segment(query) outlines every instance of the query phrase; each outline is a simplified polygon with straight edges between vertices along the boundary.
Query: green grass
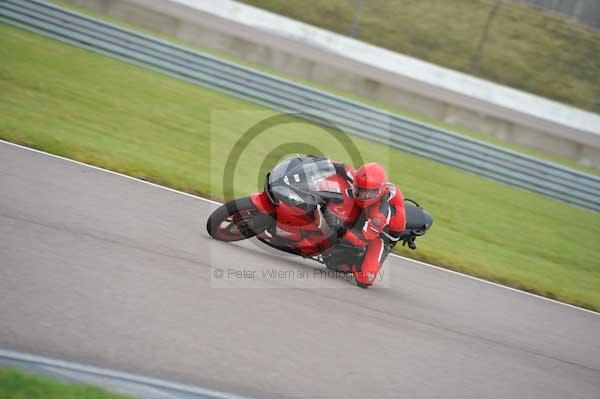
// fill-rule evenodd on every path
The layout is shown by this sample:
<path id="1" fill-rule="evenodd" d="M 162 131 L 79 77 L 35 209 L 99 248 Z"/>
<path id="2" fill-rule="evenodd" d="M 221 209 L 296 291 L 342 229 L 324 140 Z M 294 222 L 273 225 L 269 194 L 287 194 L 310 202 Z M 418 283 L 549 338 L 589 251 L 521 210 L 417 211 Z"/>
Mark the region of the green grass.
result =
<path id="1" fill-rule="evenodd" d="M 535 157 L 561 164 L 574 169 L 600 176 L 600 168 L 589 167 L 572 160 L 563 157 L 498 139 L 486 134 L 480 133 L 458 125 L 446 123 L 412 112 L 359 96 L 351 92 L 345 91 L 311 81 L 305 80 L 287 75 L 266 66 L 251 63 L 224 52 L 186 43 L 169 36 L 149 31 L 148 29 L 132 25 L 97 12 L 59 0 L 51 0 L 52 3 L 122 26 L 147 33 L 178 44 L 194 48 L 206 53 L 287 79 L 305 85 L 309 86 L 395 113 L 395 114 L 437 127 L 451 131 Z"/>
<path id="2" fill-rule="evenodd" d="M 126 399 L 129 397 L 112 394 L 100 388 L 90 386 L 60 382 L 47 378 L 36 376 L 9 368 L 0 368 L 0 398 L 3 399 Z"/>
<path id="3" fill-rule="evenodd" d="M 536 8 L 508 1 L 504 1 L 491 25 L 489 38 L 483 49 L 480 67 L 477 71 L 470 68 L 472 58 L 475 53 L 488 16 L 496 1 L 485 0 L 367 0 L 365 5 L 357 38 L 372 44 L 416 57 L 442 66 L 469 73 L 474 73 L 480 77 L 592 111 L 600 111 L 600 104 L 598 96 L 600 69 L 600 31 L 568 20 Z M 277 0 L 240 0 L 246 3 L 342 34 L 349 34 L 355 10 L 356 0 L 304 0 L 301 8 L 295 1 Z"/>
<path id="4" fill-rule="evenodd" d="M 233 144 L 248 127 L 274 113 L 265 108 L 14 28 L 2 24 L 0 33 L 0 138 L 97 165 L 188 192 L 220 198 L 224 160 Z M 391 177 L 408 196 L 418 200 L 435 215 L 436 222 L 429 234 L 420 240 L 417 252 L 402 250 L 404 254 L 467 273 L 600 311 L 600 215 L 419 158 L 364 140 L 353 138 L 365 161 L 387 162 Z M 348 161 L 348 155 L 320 128 L 293 120 L 287 125 L 274 127 L 248 145 L 242 153 L 235 180 L 236 196 L 257 190 L 261 163 L 276 145 L 299 141 L 312 144 L 333 158 Z"/>

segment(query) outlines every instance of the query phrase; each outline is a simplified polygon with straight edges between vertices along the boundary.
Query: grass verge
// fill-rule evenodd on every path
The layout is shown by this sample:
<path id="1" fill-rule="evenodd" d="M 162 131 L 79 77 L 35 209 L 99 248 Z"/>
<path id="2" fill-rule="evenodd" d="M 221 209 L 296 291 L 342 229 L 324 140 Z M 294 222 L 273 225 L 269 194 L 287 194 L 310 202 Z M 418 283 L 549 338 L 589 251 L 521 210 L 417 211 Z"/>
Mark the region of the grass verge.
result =
<path id="1" fill-rule="evenodd" d="M 47 378 L 36 376 L 13 369 L 7 368 L 0 368 L 0 398 L 5 399 L 127 399 L 130 397 L 112 394 L 100 388 L 90 386 L 60 382 Z"/>
<path id="2" fill-rule="evenodd" d="M 222 176 L 227 151 L 246 129 L 274 112 L 262 107 L 142 69 L 18 29 L 0 24 L 0 138 L 131 175 L 185 191 L 218 198 L 222 183 L 214 176 Z M 389 157 L 390 178 L 399 184 L 407 196 L 417 199 L 435 215 L 436 222 L 429 235 L 423 238 L 416 253 L 401 249 L 403 254 L 456 270 L 592 309 L 600 310 L 600 215 L 534 194 L 504 185 L 367 141 L 353 138 L 365 161 L 382 160 L 383 155 Z M 236 171 L 236 195 L 244 195 L 257 189 L 261 163 L 276 145 L 300 141 L 314 144 L 323 152 L 337 159 L 349 161 L 347 154 L 319 128 L 292 120 L 290 124 L 274 127 L 246 147 Z"/>
<path id="3" fill-rule="evenodd" d="M 182 45 L 243 65 L 298 83 L 379 108 L 413 120 L 451 131 L 479 140 L 535 157 L 553 162 L 588 173 L 600 176 L 600 169 L 586 166 L 572 160 L 563 157 L 498 139 L 487 134 L 477 132 L 461 126 L 442 122 L 422 115 L 356 95 L 354 93 L 337 89 L 314 82 L 305 80 L 287 75 L 263 65 L 254 64 L 233 56 L 224 52 L 187 43 L 159 33 L 115 19 L 94 11 L 59 0 L 50 0 L 55 4 L 111 23 L 142 32 Z"/>

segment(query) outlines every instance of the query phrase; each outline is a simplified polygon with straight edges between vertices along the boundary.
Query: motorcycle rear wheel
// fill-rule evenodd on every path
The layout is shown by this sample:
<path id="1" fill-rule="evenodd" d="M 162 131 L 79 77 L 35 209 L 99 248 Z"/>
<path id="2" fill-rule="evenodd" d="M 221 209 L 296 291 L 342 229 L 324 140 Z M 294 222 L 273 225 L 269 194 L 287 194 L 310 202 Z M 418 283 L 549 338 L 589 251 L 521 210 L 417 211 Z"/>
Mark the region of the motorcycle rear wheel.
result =
<path id="1" fill-rule="evenodd" d="M 207 221 L 207 231 L 212 238 L 222 241 L 237 241 L 246 239 L 257 235 L 250 227 L 250 222 L 259 212 L 249 197 L 242 198 L 230 201 L 222 205 L 213 212 Z"/>

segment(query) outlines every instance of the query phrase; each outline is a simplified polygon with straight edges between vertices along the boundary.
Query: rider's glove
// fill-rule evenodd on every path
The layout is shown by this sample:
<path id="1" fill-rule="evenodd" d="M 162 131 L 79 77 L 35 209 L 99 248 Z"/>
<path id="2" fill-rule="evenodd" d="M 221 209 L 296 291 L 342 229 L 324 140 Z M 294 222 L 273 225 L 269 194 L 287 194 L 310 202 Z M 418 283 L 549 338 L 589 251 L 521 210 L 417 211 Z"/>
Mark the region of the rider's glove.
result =
<path id="1" fill-rule="evenodd" d="M 321 208 L 322 213 L 325 221 L 331 230 L 335 232 L 338 238 L 342 236 L 345 232 L 345 227 L 343 222 L 336 214 L 331 211 L 326 206 Z"/>
<path id="2" fill-rule="evenodd" d="M 321 209 L 323 213 L 323 217 L 327 223 L 327 224 L 332 230 L 336 231 L 339 229 L 344 227 L 344 224 L 340 218 L 334 213 L 330 211 L 328 207 L 326 207 L 321 208 Z"/>

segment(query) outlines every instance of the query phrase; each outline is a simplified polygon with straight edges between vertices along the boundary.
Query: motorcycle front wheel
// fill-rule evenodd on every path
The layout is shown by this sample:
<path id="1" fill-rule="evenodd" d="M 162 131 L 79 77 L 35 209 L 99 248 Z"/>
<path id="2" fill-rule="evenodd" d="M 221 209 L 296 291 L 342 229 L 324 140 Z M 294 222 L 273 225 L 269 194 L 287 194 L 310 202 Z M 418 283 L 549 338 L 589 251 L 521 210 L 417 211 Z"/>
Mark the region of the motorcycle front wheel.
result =
<path id="1" fill-rule="evenodd" d="M 253 237 L 256 233 L 251 229 L 250 224 L 252 220 L 259 212 L 248 196 L 240 199 L 233 200 L 222 205 L 213 212 L 207 221 L 207 231 L 212 238 L 223 241 L 237 241 Z"/>

